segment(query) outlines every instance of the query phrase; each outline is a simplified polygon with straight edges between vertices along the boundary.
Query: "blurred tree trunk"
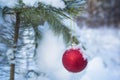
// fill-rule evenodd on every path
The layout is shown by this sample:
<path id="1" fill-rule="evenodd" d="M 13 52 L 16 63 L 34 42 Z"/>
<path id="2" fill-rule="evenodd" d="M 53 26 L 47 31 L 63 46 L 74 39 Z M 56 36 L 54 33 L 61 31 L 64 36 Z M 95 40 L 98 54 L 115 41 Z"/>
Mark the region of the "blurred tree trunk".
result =
<path id="1" fill-rule="evenodd" d="M 87 8 L 89 16 L 89 20 L 87 21 L 89 21 L 91 25 L 97 25 L 95 26 L 100 25 L 115 25 L 115 27 L 116 27 L 120 26 L 118 25 L 120 22 L 120 0 L 88 0 L 88 10 Z"/>
<path id="2" fill-rule="evenodd" d="M 14 80 L 15 76 L 14 77 L 15 71 L 15 55 L 17 51 L 17 45 L 19 33 L 20 21 L 20 13 L 18 11 L 16 14 L 16 22 L 14 32 L 14 39 L 13 52 L 13 58 L 12 56 L 11 61 L 13 61 L 10 66 L 11 67 L 10 72 L 10 80 Z"/>
<path id="3" fill-rule="evenodd" d="M 120 26 L 116 24 L 120 24 L 120 0 L 116 0 L 113 8 L 114 12 L 113 17 L 114 15 L 114 23 L 117 25 L 115 26 Z"/>
<path id="4" fill-rule="evenodd" d="M 88 26 L 94 27 L 107 25 L 108 26 L 120 27 L 120 0 L 87 0 L 87 5 L 86 12 L 88 16 L 83 18 Z M 80 18 L 82 17 L 79 17 L 78 20 L 80 22 L 79 20 L 81 20 Z"/>

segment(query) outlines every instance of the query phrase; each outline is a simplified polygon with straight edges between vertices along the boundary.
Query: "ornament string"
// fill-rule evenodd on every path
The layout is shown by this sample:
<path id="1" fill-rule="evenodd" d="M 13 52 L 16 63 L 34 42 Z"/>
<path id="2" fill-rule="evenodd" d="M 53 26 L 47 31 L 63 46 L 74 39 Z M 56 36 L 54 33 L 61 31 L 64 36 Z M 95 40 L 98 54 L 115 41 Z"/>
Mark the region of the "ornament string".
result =
<path id="1" fill-rule="evenodd" d="M 70 46 L 73 47 L 77 44 L 74 42 L 74 37 L 72 33 L 71 38 L 70 41 L 71 39 L 70 43 L 71 42 Z M 75 27 L 73 27 L 73 22 L 72 19 L 70 23 L 71 29 L 72 32 L 70 33 L 76 32 L 75 31 Z"/>

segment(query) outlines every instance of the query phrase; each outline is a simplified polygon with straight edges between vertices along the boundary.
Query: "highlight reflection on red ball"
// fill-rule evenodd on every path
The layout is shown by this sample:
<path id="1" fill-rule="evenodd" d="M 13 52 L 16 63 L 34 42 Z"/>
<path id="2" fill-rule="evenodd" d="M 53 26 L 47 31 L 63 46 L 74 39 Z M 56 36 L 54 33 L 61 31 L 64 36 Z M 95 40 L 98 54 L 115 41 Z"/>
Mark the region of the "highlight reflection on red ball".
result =
<path id="1" fill-rule="evenodd" d="M 83 55 L 79 48 L 75 49 L 71 48 L 71 49 L 65 51 L 65 53 L 64 53 L 62 58 L 62 62 L 64 66 L 68 71 L 72 72 L 76 73 L 74 72 L 79 72 L 83 70 L 87 65 L 87 59 L 84 59 Z"/>

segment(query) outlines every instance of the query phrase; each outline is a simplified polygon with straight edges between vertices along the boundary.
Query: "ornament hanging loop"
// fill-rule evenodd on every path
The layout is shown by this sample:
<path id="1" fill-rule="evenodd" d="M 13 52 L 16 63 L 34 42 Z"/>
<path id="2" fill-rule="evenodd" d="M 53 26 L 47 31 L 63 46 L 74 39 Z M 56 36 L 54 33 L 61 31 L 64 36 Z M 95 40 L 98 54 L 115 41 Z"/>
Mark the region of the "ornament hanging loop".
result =
<path id="1" fill-rule="evenodd" d="M 79 42 L 75 36 L 71 36 L 71 47 L 73 47 L 77 45 L 78 43 L 79 45 Z"/>

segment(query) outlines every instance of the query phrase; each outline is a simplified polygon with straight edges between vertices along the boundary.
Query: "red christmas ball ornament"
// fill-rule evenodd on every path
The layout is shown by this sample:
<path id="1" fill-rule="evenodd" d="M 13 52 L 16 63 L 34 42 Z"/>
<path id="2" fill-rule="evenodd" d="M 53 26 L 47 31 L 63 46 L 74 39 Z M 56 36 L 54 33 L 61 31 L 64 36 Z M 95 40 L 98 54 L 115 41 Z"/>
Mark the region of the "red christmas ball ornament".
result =
<path id="1" fill-rule="evenodd" d="M 75 72 L 79 72 L 83 70 L 84 70 L 87 65 L 87 59 L 84 58 L 83 54 L 80 50 L 79 48 L 74 48 L 76 49 L 72 48 L 70 49 L 65 51 L 64 55 L 63 53 L 62 61 L 63 65 L 65 68 L 66 69 L 70 72 L 77 73 Z"/>

